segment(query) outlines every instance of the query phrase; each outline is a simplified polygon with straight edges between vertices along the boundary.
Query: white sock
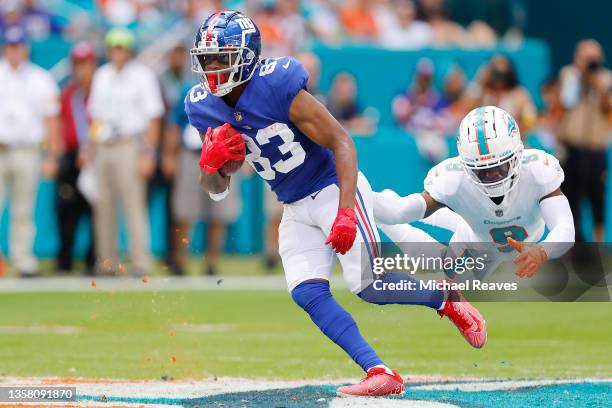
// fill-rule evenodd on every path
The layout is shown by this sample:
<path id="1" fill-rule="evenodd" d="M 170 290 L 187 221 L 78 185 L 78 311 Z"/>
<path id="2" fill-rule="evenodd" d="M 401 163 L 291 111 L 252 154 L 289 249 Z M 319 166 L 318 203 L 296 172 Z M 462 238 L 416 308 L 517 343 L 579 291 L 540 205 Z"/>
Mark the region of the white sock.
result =
<path id="1" fill-rule="evenodd" d="M 394 375 L 394 374 L 390 368 L 383 364 L 379 365 L 377 365 L 370 368 L 381 368 L 385 369 L 385 372 L 390 375 Z M 369 369 L 368 370 L 369 372 Z"/>

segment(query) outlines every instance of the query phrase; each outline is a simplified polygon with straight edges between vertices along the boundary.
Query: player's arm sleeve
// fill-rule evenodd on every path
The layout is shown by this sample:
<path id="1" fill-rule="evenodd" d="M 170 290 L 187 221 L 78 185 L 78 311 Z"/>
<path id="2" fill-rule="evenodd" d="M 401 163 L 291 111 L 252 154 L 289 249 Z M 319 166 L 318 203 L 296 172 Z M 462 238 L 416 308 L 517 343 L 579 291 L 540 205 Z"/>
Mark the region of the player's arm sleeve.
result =
<path id="1" fill-rule="evenodd" d="M 423 196 L 419 193 L 412 194 L 404 197 L 400 196 L 392 190 L 385 190 L 382 192 L 373 192 L 374 216 L 377 223 L 390 225 L 406 223 L 421 220 L 425 215 L 427 205 Z"/>
<path id="2" fill-rule="evenodd" d="M 567 252 L 573 245 L 575 241 L 575 230 L 572 212 L 566 196 L 562 195 L 557 195 L 545 199 L 540 202 L 541 215 L 550 231 L 546 238 L 541 244 L 550 259 L 558 258 Z"/>
<path id="3" fill-rule="evenodd" d="M 441 208 L 428 217 L 421 220 L 423 223 L 434 226 L 446 229 L 451 231 L 455 233 L 459 225 L 463 220 L 457 213 L 448 208 Z"/>
<path id="4" fill-rule="evenodd" d="M 269 74 L 270 81 L 272 81 L 272 88 L 276 94 L 281 118 L 286 122 L 290 122 L 289 113 L 292 102 L 296 95 L 302 90 L 306 90 L 309 77 L 308 73 L 304 67 L 299 61 L 292 57 L 287 57 L 276 60 L 276 66 L 273 73 Z"/>
<path id="5" fill-rule="evenodd" d="M 444 162 L 432 168 L 428 173 L 423 183 L 425 191 L 437 202 L 444 205 L 450 205 L 447 203 L 449 194 L 446 193 L 447 188 L 445 185 L 445 181 L 451 183 L 454 179 L 454 175 L 446 174 L 446 170 L 444 170 Z"/>
<path id="6" fill-rule="evenodd" d="M 556 190 L 559 189 L 564 180 L 564 173 L 558 160 L 553 156 L 542 151 L 542 157 L 535 163 L 531 163 L 533 175 L 540 189 L 540 198 L 545 197 Z"/>

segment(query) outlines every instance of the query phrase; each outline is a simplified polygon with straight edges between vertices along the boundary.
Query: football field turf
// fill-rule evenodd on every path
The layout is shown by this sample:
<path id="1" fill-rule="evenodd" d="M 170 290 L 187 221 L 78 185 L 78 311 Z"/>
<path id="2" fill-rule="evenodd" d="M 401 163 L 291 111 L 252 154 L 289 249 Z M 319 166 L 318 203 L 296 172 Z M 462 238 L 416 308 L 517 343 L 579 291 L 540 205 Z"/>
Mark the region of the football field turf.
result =
<path id="1" fill-rule="evenodd" d="M 75 376 L 142 379 L 156 379 L 166 376 L 177 378 L 202 378 L 208 376 L 259 377 L 285 379 L 338 378 L 361 375 L 358 368 L 335 346 L 326 339 L 284 291 L 183 291 L 161 292 L 113 292 L 93 289 L 82 293 L 0 293 L 0 375 Z M 449 321 L 438 318 L 434 312 L 425 308 L 369 305 L 341 290 L 337 298 L 354 316 L 366 338 L 370 340 L 386 363 L 403 373 L 480 377 L 612 377 L 612 354 L 610 350 L 612 305 L 591 303 L 560 304 L 542 303 L 486 303 L 478 305 L 488 321 L 489 342 L 483 350 L 471 349 Z"/>
<path id="2" fill-rule="evenodd" d="M 294 393 L 285 395 L 285 402 L 297 395 L 302 407 L 333 395 L 335 385 L 361 377 L 361 371 L 342 351 L 326 339 L 295 304 L 285 290 L 228 289 L 222 280 L 210 290 L 157 290 L 164 278 L 152 276 L 146 284 L 134 279 L 145 290 L 127 291 L 106 288 L 103 279 L 81 291 L 0 293 L 0 378 L 44 377 L 142 380 L 185 381 L 194 379 L 206 382 L 213 378 L 248 378 L 259 392 L 246 395 L 226 394 L 235 389 L 231 385 L 221 399 L 207 394 L 212 406 L 239 406 L 244 399 L 254 402 L 246 406 L 268 406 L 282 394 L 270 390 L 278 382 L 295 381 L 278 387 L 291 386 Z M 498 379 L 502 378 L 541 379 L 559 378 L 575 380 L 612 377 L 612 354 L 610 350 L 612 305 L 608 303 L 482 303 L 478 305 L 488 322 L 489 342 L 483 350 L 471 349 L 448 320 L 440 320 L 433 311 L 422 307 L 369 305 L 339 287 L 335 292 L 340 303 L 352 313 L 366 338 L 372 343 L 385 362 L 418 384 L 429 384 L 425 379 L 435 378 L 449 381 Z M 599 398 L 592 407 L 612 398 L 612 385 L 573 384 L 568 395 L 582 400 L 590 396 Z M 436 389 L 411 390 L 405 394 L 439 402 Z M 117 399 L 116 402 L 187 404 L 182 400 Z M 544 393 L 529 397 L 545 401 L 561 384 L 550 384 Z M 477 403 L 476 397 L 487 400 L 484 390 L 466 400 L 469 406 L 491 406 Z M 460 406 L 463 396 L 445 393 Z M 318 388 L 309 388 L 311 381 L 319 384 Z M 260 380 L 272 381 L 267 385 L 258 384 Z M 497 406 L 513 406 L 511 401 Z"/>

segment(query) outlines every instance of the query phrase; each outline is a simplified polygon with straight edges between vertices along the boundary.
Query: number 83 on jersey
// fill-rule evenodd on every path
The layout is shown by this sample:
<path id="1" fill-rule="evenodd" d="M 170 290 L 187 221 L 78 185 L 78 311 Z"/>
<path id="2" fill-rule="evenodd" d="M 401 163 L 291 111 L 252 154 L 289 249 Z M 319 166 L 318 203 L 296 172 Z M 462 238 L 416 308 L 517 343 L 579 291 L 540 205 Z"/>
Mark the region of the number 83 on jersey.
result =
<path id="1" fill-rule="evenodd" d="M 288 173 L 304 163 L 307 154 L 298 141 L 294 141 L 295 135 L 286 123 L 275 123 L 265 128 L 259 130 L 254 138 L 243 135 L 247 149 L 247 154 L 245 158 L 263 179 L 270 181 L 275 179 L 277 172 L 285 174 Z M 277 148 L 284 157 L 272 164 L 269 158 L 262 155 L 262 151 L 276 135 L 281 138 L 282 142 Z"/>

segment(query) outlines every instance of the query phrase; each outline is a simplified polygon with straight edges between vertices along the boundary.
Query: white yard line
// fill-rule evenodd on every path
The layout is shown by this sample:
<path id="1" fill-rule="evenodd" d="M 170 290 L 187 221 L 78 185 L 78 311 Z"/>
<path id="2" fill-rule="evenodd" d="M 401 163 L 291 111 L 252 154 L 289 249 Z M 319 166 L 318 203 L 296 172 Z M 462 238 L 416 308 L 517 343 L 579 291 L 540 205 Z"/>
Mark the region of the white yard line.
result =
<path id="1" fill-rule="evenodd" d="M 26 325 L 22 326 L 0 326 L 0 334 L 56 334 L 73 335 L 80 334 L 82 330 L 80 327 L 74 326 L 43 325 Z"/>
<path id="2" fill-rule="evenodd" d="M 188 398 L 215 395 L 230 392 L 263 391 L 264 390 L 293 388 L 311 385 L 324 385 L 349 383 L 359 381 L 358 377 L 333 380 L 274 380 L 227 377 L 210 378 L 198 380 L 165 381 L 153 380 L 126 380 L 74 378 L 38 377 L 0 377 L 0 386 L 76 386 L 79 394 L 104 395 L 111 395 L 121 397 L 176 398 Z M 612 379 L 593 378 L 575 379 L 473 379 L 432 376 L 418 376 L 404 375 L 411 389 L 430 390 L 458 390 L 467 392 L 504 390 L 547 385 L 575 383 L 612 383 Z M 410 385 L 410 383 L 422 383 L 424 382 L 433 384 L 419 385 Z"/>
<path id="3" fill-rule="evenodd" d="M 194 399 L 230 393 L 263 391 L 277 389 L 286 389 L 322 385 L 326 386 L 354 382 L 359 379 L 321 380 L 297 381 L 250 379 L 227 377 L 179 381 L 140 381 L 101 379 L 22 377 L 0 377 L 0 387 L 13 386 L 75 386 L 81 399 L 74 404 L 85 404 L 90 407 L 122 406 L 141 406 L 146 401 L 146 406 L 165 407 L 174 406 L 184 399 Z M 587 382 L 593 383 L 612 382 L 612 379 L 473 379 L 433 376 L 408 376 L 408 390 L 457 390 L 469 392 L 507 390 L 528 387 Z M 454 405 L 435 401 L 415 400 L 404 399 L 410 394 L 401 399 L 385 398 L 344 398 L 334 397 L 329 399 L 321 398 L 320 405 L 335 408 L 454 408 Z M 105 396 L 109 399 L 106 403 L 97 400 Z M 409 383 L 431 383 L 426 385 L 413 385 Z M 143 399 L 142 403 L 133 403 L 139 399 Z"/>

